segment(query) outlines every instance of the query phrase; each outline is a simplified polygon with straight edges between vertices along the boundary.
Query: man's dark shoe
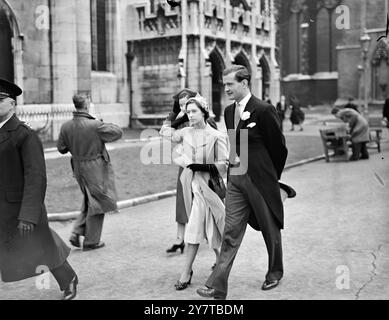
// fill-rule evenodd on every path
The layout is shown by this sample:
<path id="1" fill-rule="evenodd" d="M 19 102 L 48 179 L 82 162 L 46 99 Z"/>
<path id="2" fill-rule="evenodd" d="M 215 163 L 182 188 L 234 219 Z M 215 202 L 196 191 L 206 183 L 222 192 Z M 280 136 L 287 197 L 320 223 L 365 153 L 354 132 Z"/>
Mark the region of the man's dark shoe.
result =
<path id="1" fill-rule="evenodd" d="M 280 280 L 265 280 L 262 286 L 262 290 L 270 290 L 274 288 L 279 285 Z"/>
<path id="2" fill-rule="evenodd" d="M 99 249 L 105 246 L 105 243 L 103 242 L 99 242 L 98 244 L 88 245 L 84 245 L 83 247 L 83 251 L 87 251 Z"/>
<path id="3" fill-rule="evenodd" d="M 206 287 L 208 286 L 203 286 L 199 288 L 196 291 L 200 296 L 208 298 L 213 298 L 217 300 L 225 300 L 226 298 L 226 294 L 216 290 L 217 289 Z"/>
<path id="4" fill-rule="evenodd" d="M 64 291 L 63 299 L 61 300 L 71 300 L 75 298 L 77 294 L 77 290 L 78 280 L 77 274 L 70 283 L 68 287 Z"/>
<path id="5" fill-rule="evenodd" d="M 81 247 L 80 240 L 80 236 L 78 234 L 74 234 L 74 233 L 70 236 L 69 241 L 74 247 L 80 248 Z"/>

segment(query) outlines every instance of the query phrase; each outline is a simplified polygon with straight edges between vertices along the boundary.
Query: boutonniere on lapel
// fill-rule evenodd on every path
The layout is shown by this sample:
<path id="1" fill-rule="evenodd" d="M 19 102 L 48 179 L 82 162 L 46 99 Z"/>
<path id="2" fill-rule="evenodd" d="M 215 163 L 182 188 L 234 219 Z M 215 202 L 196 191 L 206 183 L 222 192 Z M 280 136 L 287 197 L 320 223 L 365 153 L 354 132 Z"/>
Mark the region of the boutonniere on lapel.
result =
<path id="1" fill-rule="evenodd" d="M 247 128 L 252 128 L 256 126 L 256 124 L 257 123 L 253 122 L 249 124 L 248 123 Z"/>
<path id="2" fill-rule="evenodd" d="M 244 121 L 245 121 L 249 119 L 251 115 L 250 112 L 246 111 L 241 115 L 241 120 Z"/>

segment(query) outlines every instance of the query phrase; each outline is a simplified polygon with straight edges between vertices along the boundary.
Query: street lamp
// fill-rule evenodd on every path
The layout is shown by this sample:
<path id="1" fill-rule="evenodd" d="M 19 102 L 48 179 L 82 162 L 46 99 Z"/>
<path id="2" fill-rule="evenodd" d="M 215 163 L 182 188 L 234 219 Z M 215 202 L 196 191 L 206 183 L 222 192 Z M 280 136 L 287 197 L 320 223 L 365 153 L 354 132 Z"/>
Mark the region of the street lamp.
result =
<path id="1" fill-rule="evenodd" d="M 364 71 L 364 66 L 360 64 L 357 66 L 358 76 L 358 109 L 362 110 L 364 106 L 363 107 L 362 98 L 361 92 L 362 86 L 362 78 Z"/>
<path id="2" fill-rule="evenodd" d="M 370 36 L 367 33 L 366 29 L 365 29 L 363 34 L 360 39 L 361 46 L 362 50 L 363 63 L 364 73 L 364 114 L 367 119 L 368 117 L 368 104 L 367 97 L 368 93 L 367 89 L 368 85 L 367 82 L 367 78 L 368 62 L 367 64 L 368 57 L 367 55 L 368 53 L 371 40 Z"/>

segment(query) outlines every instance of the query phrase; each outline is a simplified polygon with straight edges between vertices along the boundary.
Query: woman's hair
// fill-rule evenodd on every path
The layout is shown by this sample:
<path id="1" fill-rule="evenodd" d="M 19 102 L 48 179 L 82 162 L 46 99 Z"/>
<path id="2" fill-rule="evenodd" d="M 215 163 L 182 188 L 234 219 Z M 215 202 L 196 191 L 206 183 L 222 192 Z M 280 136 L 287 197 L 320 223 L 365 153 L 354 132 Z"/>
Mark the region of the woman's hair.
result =
<path id="1" fill-rule="evenodd" d="M 190 97 L 188 98 L 195 97 L 197 94 L 198 93 L 190 89 L 186 88 L 185 88 L 181 90 L 176 94 L 173 97 L 174 100 L 178 100 L 184 97 Z"/>
<path id="2" fill-rule="evenodd" d="M 204 99 L 204 102 L 199 99 L 200 98 L 195 97 L 188 99 L 188 100 L 185 105 L 185 110 L 187 110 L 187 106 L 191 103 L 194 103 L 201 111 L 204 115 L 204 120 L 206 120 L 209 118 L 209 114 L 208 107 L 205 102 L 205 99 L 204 98 L 200 97 L 203 99 Z"/>
<path id="3" fill-rule="evenodd" d="M 180 113 L 181 109 L 179 104 L 179 100 L 185 97 L 191 98 L 196 96 L 197 94 L 197 93 L 187 88 L 185 88 L 183 89 L 175 95 L 173 97 L 174 101 L 173 108 L 173 112 L 177 114 Z"/>
<path id="4" fill-rule="evenodd" d="M 173 109 L 173 113 L 179 114 L 181 110 L 179 102 L 179 100 L 177 99 L 174 100 Z"/>

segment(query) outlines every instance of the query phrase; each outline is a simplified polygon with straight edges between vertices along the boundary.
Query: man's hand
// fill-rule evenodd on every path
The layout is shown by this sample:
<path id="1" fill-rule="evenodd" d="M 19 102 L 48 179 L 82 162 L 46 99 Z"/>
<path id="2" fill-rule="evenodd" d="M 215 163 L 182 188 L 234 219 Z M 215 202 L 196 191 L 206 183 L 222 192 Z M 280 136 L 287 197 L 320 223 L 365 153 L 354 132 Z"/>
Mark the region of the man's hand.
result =
<path id="1" fill-rule="evenodd" d="M 20 221 L 17 228 L 18 228 L 20 236 L 25 237 L 30 236 L 33 232 L 35 228 L 35 226 L 33 223 L 22 221 Z"/>

